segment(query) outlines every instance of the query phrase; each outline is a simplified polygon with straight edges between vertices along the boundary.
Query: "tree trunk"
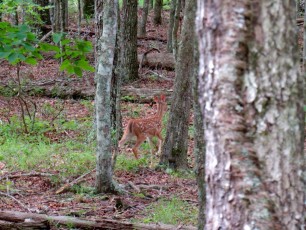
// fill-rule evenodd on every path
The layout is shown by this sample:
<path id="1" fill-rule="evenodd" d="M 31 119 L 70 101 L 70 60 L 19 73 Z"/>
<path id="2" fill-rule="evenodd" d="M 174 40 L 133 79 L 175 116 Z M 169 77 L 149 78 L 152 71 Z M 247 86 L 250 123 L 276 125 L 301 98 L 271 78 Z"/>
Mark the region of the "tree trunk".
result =
<path id="1" fill-rule="evenodd" d="M 181 0 L 176 0 L 176 6 L 175 10 L 174 23 L 172 33 L 172 46 L 173 52 L 175 59 L 177 59 L 178 43 L 178 32 L 180 21 L 181 4 Z"/>
<path id="2" fill-rule="evenodd" d="M 302 71 L 305 76 L 306 70 L 306 22 L 305 24 L 306 20 L 306 4 L 304 4 L 304 16 L 303 31 L 303 66 Z"/>
<path id="3" fill-rule="evenodd" d="M 175 11 L 177 2 L 176 0 L 172 0 L 171 3 L 170 17 L 168 29 L 167 36 L 167 51 L 172 53 L 173 52 L 172 39 L 174 23 Z"/>
<path id="4" fill-rule="evenodd" d="M 37 12 L 40 16 L 40 20 L 41 19 L 43 23 L 37 26 L 38 27 L 37 29 L 42 32 L 42 36 L 48 33 L 48 31 L 50 30 L 46 29 L 46 25 L 52 25 L 51 20 L 50 13 L 50 9 L 43 9 L 45 10 L 40 10 Z M 32 2 L 42 7 L 46 7 L 49 6 L 49 0 L 35 0 Z"/>
<path id="5" fill-rule="evenodd" d="M 155 0 L 154 9 L 154 16 L 153 20 L 155 25 L 161 25 L 162 21 L 161 13 L 162 11 L 163 4 L 163 0 Z"/>
<path id="6" fill-rule="evenodd" d="M 289 1 L 276 0 L 272 3 L 264 1 L 234 1 L 230 0 L 218 1 L 203 0 L 198 2 L 197 29 L 199 33 L 200 66 L 199 75 L 199 88 L 201 107 L 205 122 L 206 156 L 206 229 L 214 230 L 219 229 L 283 229 L 298 230 L 304 226 L 304 209 L 303 200 L 305 189 L 302 182 L 302 173 L 305 169 L 305 159 L 303 155 L 303 126 L 302 91 L 304 84 L 303 79 L 299 73 L 295 35 L 295 19 L 294 8 Z"/>
<path id="7" fill-rule="evenodd" d="M 96 188 L 97 192 L 114 192 L 115 188 L 112 177 L 113 176 L 112 161 L 112 150 L 111 133 L 112 129 L 111 122 L 111 115 L 112 111 L 111 104 L 111 86 L 114 68 L 114 58 L 116 45 L 117 27 L 118 4 L 116 0 L 108 0 L 103 2 L 96 0 L 95 4 L 96 10 L 96 37 L 97 35 L 96 48 L 97 55 L 96 62 L 96 96 L 95 100 L 96 112 L 97 140 L 97 152 L 96 175 Z"/>
<path id="8" fill-rule="evenodd" d="M 92 18 L 94 15 L 94 0 L 83 0 L 83 16 L 85 19 L 88 18 Z"/>
<path id="9" fill-rule="evenodd" d="M 183 169 L 187 168 L 187 160 L 188 138 L 189 119 L 191 104 L 191 81 L 194 70 L 193 59 L 194 61 L 194 44 L 193 40 L 195 36 L 194 31 L 195 6 L 196 4 L 195 0 L 189 0 L 186 8 L 182 34 L 182 42 L 179 51 L 176 69 L 176 76 L 174 86 L 174 94 L 172 98 L 171 108 L 170 110 L 166 136 L 162 151 L 162 154 L 160 164 L 165 164 L 171 167 Z"/>
<path id="10" fill-rule="evenodd" d="M 204 229 L 205 223 L 205 199 L 206 195 L 205 190 L 205 152 L 204 129 L 203 117 L 202 112 L 200 107 L 198 87 L 199 85 L 198 73 L 199 67 L 199 57 L 198 46 L 197 41 L 195 41 L 194 54 L 194 70 L 192 82 L 193 86 L 192 92 L 193 94 L 193 102 L 194 118 L 193 122 L 194 126 L 194 148 L 193 153 L 195 157 L 196 164 L 195 171 L 198 188 L 199 214 L 198 212 L 198 229 Z"/>
<path id="11" fill-rule="evenodd" d="M 124 75 L 122 79 L 123 81 L 128 82 L 138 79 L 138 74 L 137 51 L 137 6 L 138 0 L 123 0 L 123 5 L 122 9 L 123 13 L 121 23 L 121 40 L 120 45 L 121 47 L 120 52 L 121 50 L 120 58 L 121 56 L 120 62 L 121 70 Z"/>
<path id="12" fill-rule="evenodd" d="M 141 37 L 145 37 L 146 35 L 146 26 L 147 20 L 149 9 L 149 1 L 151 0 L 144 0 L 144 3 L 142 11 L 142 15 L 140 24 L 138 28 L 138 36 Z"/>
<path id="13" fill-rule="evenodd" d="M 68 0 L 54 0 L 54 7 L 52 11 L 53 25 L 53 32 L 57 33 L 66 31 L 68 26 Z"/>

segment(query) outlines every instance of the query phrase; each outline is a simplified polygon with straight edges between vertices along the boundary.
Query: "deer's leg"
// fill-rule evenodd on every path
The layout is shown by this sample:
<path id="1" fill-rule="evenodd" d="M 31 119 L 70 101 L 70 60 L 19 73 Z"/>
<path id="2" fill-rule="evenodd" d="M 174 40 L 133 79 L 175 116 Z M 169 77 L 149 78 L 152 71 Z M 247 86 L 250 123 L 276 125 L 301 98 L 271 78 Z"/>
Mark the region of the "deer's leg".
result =
<path id="1" fill-rule="evenodd" d="M 137 139 L 135 144 L 133 148 L 132 149 L 133 152 L 136 159 L 138 159 L 138 147 L 145 141 L 146 137 L 144 136 L 137 136 Z"/>
<path id="2" fill-rule="evenodd" d="M 122 148 L 125 143 L 129 140 L 130 140 L 132 136 L 131 133 L 130 133 L 126 131 L 125 131 L 120 141 L 119 142 L 119 147 Z"/>
<path id="3" fill-rule="evenodd" d="M 158 151 L 156 155 L 160 155 L 161 154 L 161 150 L 163 139 L 160 133 L 156 133 L 158 134 L 156 135 L 158 138 Z"/>
<path id="4" fill-rule="evenodd" d="M 152 141 L 151 137 L 147 137 L 147 140 L 150 146 L 151 153 L 150 156 L 151 154 L 150 159 L 150 168 L 152 168 L 153 164 L 153 156 L 154 152 L 153 151 L 154 145 Z"/>

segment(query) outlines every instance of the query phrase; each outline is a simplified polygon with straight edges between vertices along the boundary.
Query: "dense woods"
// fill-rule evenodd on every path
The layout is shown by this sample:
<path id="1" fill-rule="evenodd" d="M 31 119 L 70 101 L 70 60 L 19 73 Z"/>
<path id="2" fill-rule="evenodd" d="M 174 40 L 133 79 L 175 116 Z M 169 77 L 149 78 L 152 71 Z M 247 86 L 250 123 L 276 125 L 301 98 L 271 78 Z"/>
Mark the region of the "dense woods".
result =
<path id="1" fill-rule="evenodd" d="M 306 42 L 305 1 L 277 1 L 155 0 L 46 0 L 0 0 L 0 225 L 0 229 L 201 229 L 281 229 L 300 230 L 306 227 L 305 201 L 306 197 L 305 170 L 305 46 Z"/>

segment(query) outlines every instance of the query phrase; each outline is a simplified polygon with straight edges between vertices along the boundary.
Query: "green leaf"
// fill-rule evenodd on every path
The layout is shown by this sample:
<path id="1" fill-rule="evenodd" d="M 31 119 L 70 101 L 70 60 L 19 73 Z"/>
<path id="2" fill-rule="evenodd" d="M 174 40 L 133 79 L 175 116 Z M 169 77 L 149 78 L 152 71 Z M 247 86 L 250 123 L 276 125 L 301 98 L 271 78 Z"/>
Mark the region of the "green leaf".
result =
<path id="1" fill-rule="evenodd" d="M 69 68 L 70 65 L 71 67 L 71 64 L 69 60 L 64 60 L 62 64 L 60 65 L 60 69 L 61 71 L 65 70 Z"/>
<path id="2" fill-rule="evenodd" d="M 0 58 L 5 58 L 5 59 L 9 56 L 11 52 L 0 52 Z"/>
<path id="3" fill-rule="evenodd" d="M 95 69 L 91 66 L 87 60 L 82 59 L 78 61 L 77 64 L 77 65 L 83 69 L 84 70 L 85 70 L 89 71 L 94 72 Z"/>
<path id="4" fill-rule="evenodd" d="M 52 35 L 53 39 L 53 40 L 55 44 L 59 43 L 62 37 L 62 34 L 60 33 L 55 33 Z"/>
<path id="5" fill-rule="evenodd" d="M 37 60 L 34 58 L 29 57 L 31 58 L 26 58 L 25 61 L 25 63 L 33 65 L 37 64 Z"/>
<path id="6" fill-rule="evenodd" d="M 79 76 L 80 77 L 82 77 L 82 69 L 77 66 L 75 66 L 74 69 L 75 74 Z"/>
<path id="7" fill-rule="evenodd" d="M 18 53 L 11 53 L 8 57 L 8 61 L 13 64 L 16 64 L 18 61 L 18 55 L 19 57 Z"/>

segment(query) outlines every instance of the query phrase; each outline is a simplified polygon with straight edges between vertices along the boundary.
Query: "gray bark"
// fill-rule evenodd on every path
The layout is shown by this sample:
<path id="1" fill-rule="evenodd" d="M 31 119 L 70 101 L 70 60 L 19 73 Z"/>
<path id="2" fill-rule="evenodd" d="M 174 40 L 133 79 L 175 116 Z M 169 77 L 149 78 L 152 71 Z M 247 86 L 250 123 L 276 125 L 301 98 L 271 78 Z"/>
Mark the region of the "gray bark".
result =
<path id="1" fill-rule="evenodd" d="M 305 164 L 305 159 L 303 155 L 303 120 L 302 99 L 303 79 L 299 73 L 295 35 L 295 13 L 290 1 L 277 0 L 271 4 L 265 1 L 234 1 L 228 0 L 222 1 L 198 0 L 197 27 L 199 35 L 200 65 L 199 84 L 200 100 L 205 121 L 206 157 L 206 229 L 300 229 L 304 227 L 304 209 L 303 202 L 305 194 L 305 188 L 302 180 Z"/>
<path id="2" fill-rule="evenodd" d="M 97 143 L 96 183 L 96 188 L 97 192 L 114 192 L 115 188 L 112 177 L 113 173 L 112 162 L 111 121 L 111 115 L 112 111 L 111 102 L 111 88 L 114 66 L 114 59 L 116 43 L 117 29 L 117 20 L 118 8 L 117 0 L 108 0 L 102 2 L 97 0 L 95 1 L 96 13 L 96 33 L 97 37 L 96 46 L 97 51 L 96 62 L 96 95 L 95 99 L 96 113 Z"/>
<path id="3" fill-rule="evenodd" d="M 176 0 L 176 5 L 173 25 L 172 34 L 172 47 L 175 59 L 177 59 L 178 47 L 178 33 L 180 21 L 181 4 L 181 0 Z"/>
<path id="4" fill-rule="evenodd" d="M 121 28 L 120 53 L 121 51 L 120 58 L 121 73 L 125 73 L 121 76 L 123 81 L 127 82 L 132 81 L 138 79 L 138 73 L 137 50 L 137 4 L 138 4 L 137 0 L 123 0 L 121 26 L 120 24 Z"/>
<path id="5" fill-rule="evenodd" d="M 188 132 L 189 124 L 189 119 L 191 104 L 191 92 L 192 84 L 191 82 L 194 69 L 193 55 L 194 53 L 194 44 L 193 40 L 195 36 L 194 31 L 195 5 L 195 0 L 189 0 L 186 9 L 182 32 L 181 41 L 176 68 L 176 76 L 174 86 L 174 94 L 172 100 L 166 134 L 165 142 L 163 146 L 160 164 L 165 164 L 171 167 L 185 169 L 187 166 Z"/>
<path id="6" fill-rule="evenodd" d="M 199 214 L 198 212 L 198 229 L 203 229 L 205 225 L 205 203 L 206 203 L 205 199 L 206 195 L 205 190 L 205 151 L 204 130 L 203 115 L 200 107 L 198 87 L 199 85 L 198 73 L 199 65 L 199 57 L 198 46 L 197 41 L 195 41 L 194 54 L 194 66 L 193 83 L 192 81 L 193 86 L 192 90 L 193 96 L 193 104 L 194 118 L 193 122 L 194 126 L 194 149 L 193 153 L 195 157 L 196 166 L 195 171 L 198 188 Z"/>
<path id="7" fill-rule="evenodd" d="M 52 18 L 53 28 L 53 32 L 57 33 L 66 31 L 66 30 L 68 26 L 68 0 L 56 0 L 52 1 L 55 7 L 52 10 Z"/>
<path id="8" fill-rule="evenodd" d="M 172 35 L 174 24 L 175 9 L 176 9 L 177 0 L 171 0 L 171 5 L 170 16 L 168 29 L 167 36 L 167 51 L 172 53 L 173 52 Z"/>

